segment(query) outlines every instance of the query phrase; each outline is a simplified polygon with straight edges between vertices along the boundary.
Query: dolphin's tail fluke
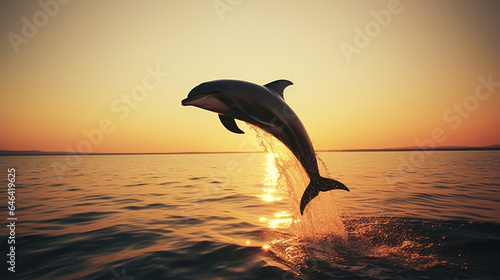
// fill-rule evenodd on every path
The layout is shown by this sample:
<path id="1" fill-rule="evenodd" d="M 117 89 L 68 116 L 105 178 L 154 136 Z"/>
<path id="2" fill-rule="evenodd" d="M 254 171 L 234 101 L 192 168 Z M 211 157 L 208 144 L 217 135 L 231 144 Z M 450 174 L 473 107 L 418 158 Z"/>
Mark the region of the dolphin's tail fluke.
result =
<path id="1" fill-rule="evenodd" d="M 301 215 L 303 215 L 304 210 L 308 203 L 318 195 L 320 191 L 327 191 L 335 189 L 341 189 L 349 191 L 349 189 L 342 183 L 336 180 L 319 176 L 315 178 L 311 178 L 310 182 L 303 194 L 301 199 L 300 208 Z"/>

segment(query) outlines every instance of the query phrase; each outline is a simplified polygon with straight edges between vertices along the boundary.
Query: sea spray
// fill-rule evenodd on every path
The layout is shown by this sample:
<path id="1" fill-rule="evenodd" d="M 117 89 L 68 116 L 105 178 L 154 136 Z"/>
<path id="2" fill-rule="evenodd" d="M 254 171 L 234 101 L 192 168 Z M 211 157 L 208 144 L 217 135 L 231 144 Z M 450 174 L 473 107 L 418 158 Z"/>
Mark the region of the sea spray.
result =
<path id="1" fill-rule="evenodd" d="M 335 191 L 322 192 L 310 202 L 302 217 L 300 213 L 300 199 L 309 182 L 307 174 L 299 162 L 288 148 L 272 136 L 257 128 L 250 126 L 251 130 L 256 134 L 256 138 L 266 153 L 266 160 L 265 165 L 266 174 L 263 180 L 265 194 L 260 197 L 276 208 L 274 216 L 262 217 L 261 221 L 267 223 L 268 230 L 265 234 L 266 244 L 265 248 L 269 249 L 300 278 L 321 275 L 319 267 L 338 267 L 344 269 L 348 267 L 358 267 L 359 262 L 367 264 L 374 260 L 390 263 L 405 268 L 420 270 L 443 264 L 429 248 L 421 243 L 425 238 L 414 229 L 408 229 L 407 220 L 398 218 L 386 218 L 377 216 L 360 218 L 348 216 L 342 218 L 337 210 L 336 196 Z M 320 173 L 326 177 L 332 178 L 324 162 L 317 155 Z"/>
<path id="2" fill-rule="evenodd" d="M 257 128 L 250 126 L 251 130 L 255 132 L 257 140 L 266 153 L 265 169 L 267 173 L 263 181 L 265 194 L 260 197 L 264 200 L 276 205 L 276 213 L 270 217 L 262 217 L 261 221 L 267 223 L 270 229 L 266 234 L 266 238 L 271 250 L 283 260 L 295 266 L 299 266 L 317 257 L 320 252 L 325 252 L 327 256 L 334 254 L 332 245 L 346 241 L 345 229 L 337 210 L 334 191 L 322 192 L 309 204 L 303 216 L 300 213 L 300 201 L 303 193 L 309 182 L 309 177 L 299 162 L 287 147 L 272 136 Z M 306 244 L 315 244 L 320 246 L 316 248 L 307 248 Z M 326 169 L 320 172 L 328 174 Z"/>

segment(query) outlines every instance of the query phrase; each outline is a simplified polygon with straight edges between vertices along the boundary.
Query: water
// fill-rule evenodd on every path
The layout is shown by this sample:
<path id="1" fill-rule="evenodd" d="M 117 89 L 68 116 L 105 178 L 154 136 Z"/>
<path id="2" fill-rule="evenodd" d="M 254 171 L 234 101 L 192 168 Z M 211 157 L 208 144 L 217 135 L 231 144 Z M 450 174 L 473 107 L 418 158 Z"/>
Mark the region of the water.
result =
<path id="1" fill-rule="evenodd" d="M 2 185 L 6 186 L 7 168 L 16 168 L 16 273 L 7 272 L 8 232 L 5 226 L 0 229 L 0 279 L 313 279 L 500 279 L 500 151 L 439 152 L 420 154 L 413 152 L 368 152 L 320 153 L 322 174 L 338 179 L 350 188 L 351 192 L 335 191 L 323 193 L 309 204 L 303 216 L 299 215 L 298 204 L 308 179 L 295 160 L 280 144 L 261 135 L 263 145 L 270 153 L 182 155 L 118 155 L 82 156 L 60 179 L 50 166 L 54 163 L 65 164 L 66 156 L 36 156 L 0 157 Z M 7 215 L 7 187 L 0 188 L 0 215 L 5 225 Z"/>

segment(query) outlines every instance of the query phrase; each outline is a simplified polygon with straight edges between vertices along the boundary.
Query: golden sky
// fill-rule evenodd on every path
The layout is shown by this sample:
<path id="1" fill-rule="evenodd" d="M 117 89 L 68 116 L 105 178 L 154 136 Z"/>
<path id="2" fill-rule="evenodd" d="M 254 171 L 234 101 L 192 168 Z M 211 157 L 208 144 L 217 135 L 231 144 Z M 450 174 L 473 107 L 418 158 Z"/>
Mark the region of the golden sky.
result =
<path id="1" fill-rule="evenodd" d="M 4 1 L 0 3 L 1 24 L 0 57 L 0 150 L 17 150 L 126 152 L 238 151 L 251 134 L 237 135 L 225 130 L 215 114 L 195 107 L 182 107 L 180 102 L 192 88 L 202 82 L 217 79 L 240 79 L 262 84 L 278 79 L 289 79 L 295 84 L 285 89 L 285 98 L 305 125 L 316 149 L 345 149 L 401 147 L 433 142 L 443 146 L 459 145 L 476 146 L 500 144 L 500 1 L 331 1 L 200 0 L 195 1 L 71 1 L 42 0 L 38 1 Z"/>

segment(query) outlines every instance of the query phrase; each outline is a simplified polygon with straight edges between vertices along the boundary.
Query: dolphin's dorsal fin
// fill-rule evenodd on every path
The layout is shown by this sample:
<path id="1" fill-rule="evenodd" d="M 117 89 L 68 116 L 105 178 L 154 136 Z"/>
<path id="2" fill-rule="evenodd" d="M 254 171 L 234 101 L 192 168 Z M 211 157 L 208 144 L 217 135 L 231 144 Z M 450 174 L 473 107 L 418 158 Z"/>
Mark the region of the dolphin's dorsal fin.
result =
<path id="1" fill-rule="evenodd" d="M 286 87 L 293 84 L 292 82 L 287 80 L 281 79 L 282 80 L 277 80 L 269 83 L 263 86 L 277 94 L 284 99 L 283 92 Z"/>
<path id="2" fill-rule="evenodd" d="M 236 125 L 235 120 L 234 118 L 219 114 L 220 115 L 218 115 L 221 122 L 223 124 L 225 128 L 232 132 L 239 134 L 244 134 L 244 132 Z"/>

